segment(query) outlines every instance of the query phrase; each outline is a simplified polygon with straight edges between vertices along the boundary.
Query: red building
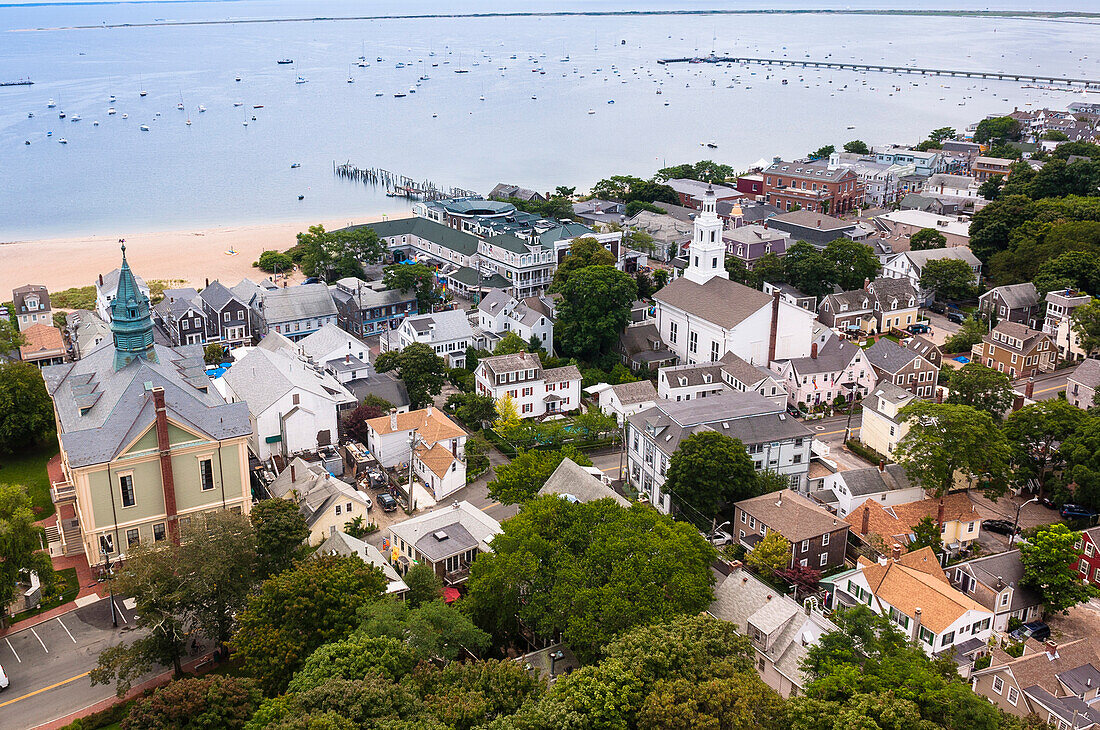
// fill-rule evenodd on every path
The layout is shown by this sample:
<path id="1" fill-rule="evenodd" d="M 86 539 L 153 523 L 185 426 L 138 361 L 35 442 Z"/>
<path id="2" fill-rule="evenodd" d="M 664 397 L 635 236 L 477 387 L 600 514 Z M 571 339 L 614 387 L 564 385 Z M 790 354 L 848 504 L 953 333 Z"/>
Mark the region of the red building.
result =
<path id="1" fill-rule="evenodd" d="M 826 162 L 795 162 L 777 161 L 763 171 L 765 202 L 788 212 L 798 206 L 803 210 L 837 216 L 842 215 L 856 209 L 863 203 L 864 188 L 855 172 L 846 168 L 830 168 Z"/>
<path id="2" fill-rule="evenodd" d="M 757 172 L 743 175 L 738 177 L 735 186 L 737 190 L 754 199 L 758 196 L 764 195 L 764 178 L 761 173 Z"/>
<path id="3" fill-rule="evenodd" d="M 1078 559 L 1073 567 L 1080 573 L 1082 578 L 1092 585 L 1100 587 L 1100 527 L 1094 527 L 1082 532 L 1082 538 L 1075 546 L 1081 551 Z"/>

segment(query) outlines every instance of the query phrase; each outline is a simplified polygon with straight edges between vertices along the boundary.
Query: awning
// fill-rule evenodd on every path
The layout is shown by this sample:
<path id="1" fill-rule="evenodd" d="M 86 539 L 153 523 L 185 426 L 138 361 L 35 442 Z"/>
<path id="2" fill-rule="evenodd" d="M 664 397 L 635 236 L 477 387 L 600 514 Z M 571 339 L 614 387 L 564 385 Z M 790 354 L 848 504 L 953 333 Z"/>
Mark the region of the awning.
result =
<path id="1" fill-rule="evenodd" d="M 461 595 L 457 588 L 449 586 L 444 586 L 443 593 L 445 603 L 450 604 L 457 600 Z"/>

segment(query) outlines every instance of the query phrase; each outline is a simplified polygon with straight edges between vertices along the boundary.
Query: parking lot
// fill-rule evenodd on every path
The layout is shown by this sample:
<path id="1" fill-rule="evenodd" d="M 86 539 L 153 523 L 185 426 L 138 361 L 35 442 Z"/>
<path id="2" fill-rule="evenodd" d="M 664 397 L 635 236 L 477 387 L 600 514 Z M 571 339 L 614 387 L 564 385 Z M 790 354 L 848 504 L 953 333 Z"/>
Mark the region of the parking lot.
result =
<path id="1" fill-rule="evenodd" d="M 121 599 L 116 599 L 119 629 L 112 627 L 109 599 L 101 599 L 79 609 L 0 638 L 0 660 L 10 681 L 10 687 L 0 694 L 0 730 L 22 730 L 53 720 L 114 695 L 113 687 L 92 685 L 86 674 L 96 665 L 98 654 L 105 648 L 136 638 L 132 630 L 134 614 Z"/>

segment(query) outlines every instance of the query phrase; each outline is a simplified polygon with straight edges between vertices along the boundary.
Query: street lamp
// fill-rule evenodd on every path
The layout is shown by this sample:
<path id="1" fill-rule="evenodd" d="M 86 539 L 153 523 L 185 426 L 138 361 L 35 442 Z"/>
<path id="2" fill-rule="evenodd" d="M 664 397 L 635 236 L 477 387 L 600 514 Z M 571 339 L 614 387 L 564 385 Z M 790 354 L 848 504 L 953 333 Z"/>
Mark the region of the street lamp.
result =
<path id="1" fill-rule="evenodd" d="M 1028 504 L 1034 503 L 1039 501 L 1039 497 L 1035 497 L 1025 502 L 1020 504 L 1016 508 L 1016 512 L 1012 530 L 1009 537 L 1009 548 L 1013 545 L 1015 539 L 1016 531 L 1018 527 L 1019 516 L 1022 508 Z"/>
<path id="2" fill-rule="evenodd" d="M 109 591 L 109 599 L 111 615 L 113 627 L 118 628 L 118 623 L 113 594 L 113 586 L 111 580 L 111 574 L 112 568 L 110 560 L 110 556 L 105 547 L 101 547 L 101 551 L 106 561 L 107 580 Z"/>

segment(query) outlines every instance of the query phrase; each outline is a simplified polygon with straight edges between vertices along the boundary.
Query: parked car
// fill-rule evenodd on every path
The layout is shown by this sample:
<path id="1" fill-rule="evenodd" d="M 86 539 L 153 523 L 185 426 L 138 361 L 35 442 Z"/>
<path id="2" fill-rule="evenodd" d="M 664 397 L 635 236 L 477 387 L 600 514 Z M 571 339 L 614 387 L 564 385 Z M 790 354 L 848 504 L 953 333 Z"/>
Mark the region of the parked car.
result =
<path id="1" fill-rule="evenodd" d="M 939 314 L 945 314 L 946 308 L 944 304 L 935 300 L 928 308 L 933 312 Z"/>
<path id="2" fill-rule="evenodd" d="M 1010 632 L 1009 636 L 1018 641 L 1023 641 L 1028 638 L 1032 638 L 1038 641 L 1041 641 L 1050 637 L 1051 633 L 1049 626 L 1040 620 L 1023 624 L 1020 628 Z"/>
<path id="3" fill-rule="evenodd" d="M 733 537 L 727 532 L 723 530 L 718 530 L 711 534 L 708 539 L 714 547 L 719 547 L 733 543 Z"/>
<path id="4" fill-rule="evenodd" d="M 993 519 L 983 520 L 981 525 L 982 529 L 987 531 L 1005 535 L 1010 535 L 1013 531 L 1013 523 L 1007 520 Z M 1019 527 L 1015 531 L 1019 533 Z"/>
<path id="5" fill-rule="evenodd" d="M 1049 509 L 1057 509 L 1055 502 L 1049 497 L 1044 497 L 1039 501 L 1043 506 Z"/>
<path id="6" fill-rule="evenodd" d="M 321 280 L 317 276 L 312 276 L 306 278 L 301 284 L 311 284 L 320 283 Z"/>
<path id="7" fill-rule="evenodd" d="M 391 512 L 398 509 L 398 504 L 395 498 L 387 492 L 382 492 L 377 495 L 378 503 L 384 512 Z"/>
<path id="8" fill-rule="evenodd" d="M 927 334 L 932 330 L 928 324 L 918 323 L 907 326 L 906 330 L 910 333 L 915 335 L 920 334 Z"/>
<path id="9" fill-rule="evenodd" d="M 1060 511 L 1061 517 L 1069 519 L 1091 519 L 1097 517 L 1097 513 L 1093 510 L 1081 505 L 1065 503 Z"/>
<path id="10" fill-rule="evenodd" d="M 0 665 L 0 691 L 7 689 L 9 685 L 9 680 L 4 670 L 2 665 Z"/>
<path id="11" fill-rule="evenodd" d="M 954 323 L 961 324 L 966 320 L 967 315 L 963 312 L 955 310 L 946 312 L 946 316 L 947 320 Z"/>

